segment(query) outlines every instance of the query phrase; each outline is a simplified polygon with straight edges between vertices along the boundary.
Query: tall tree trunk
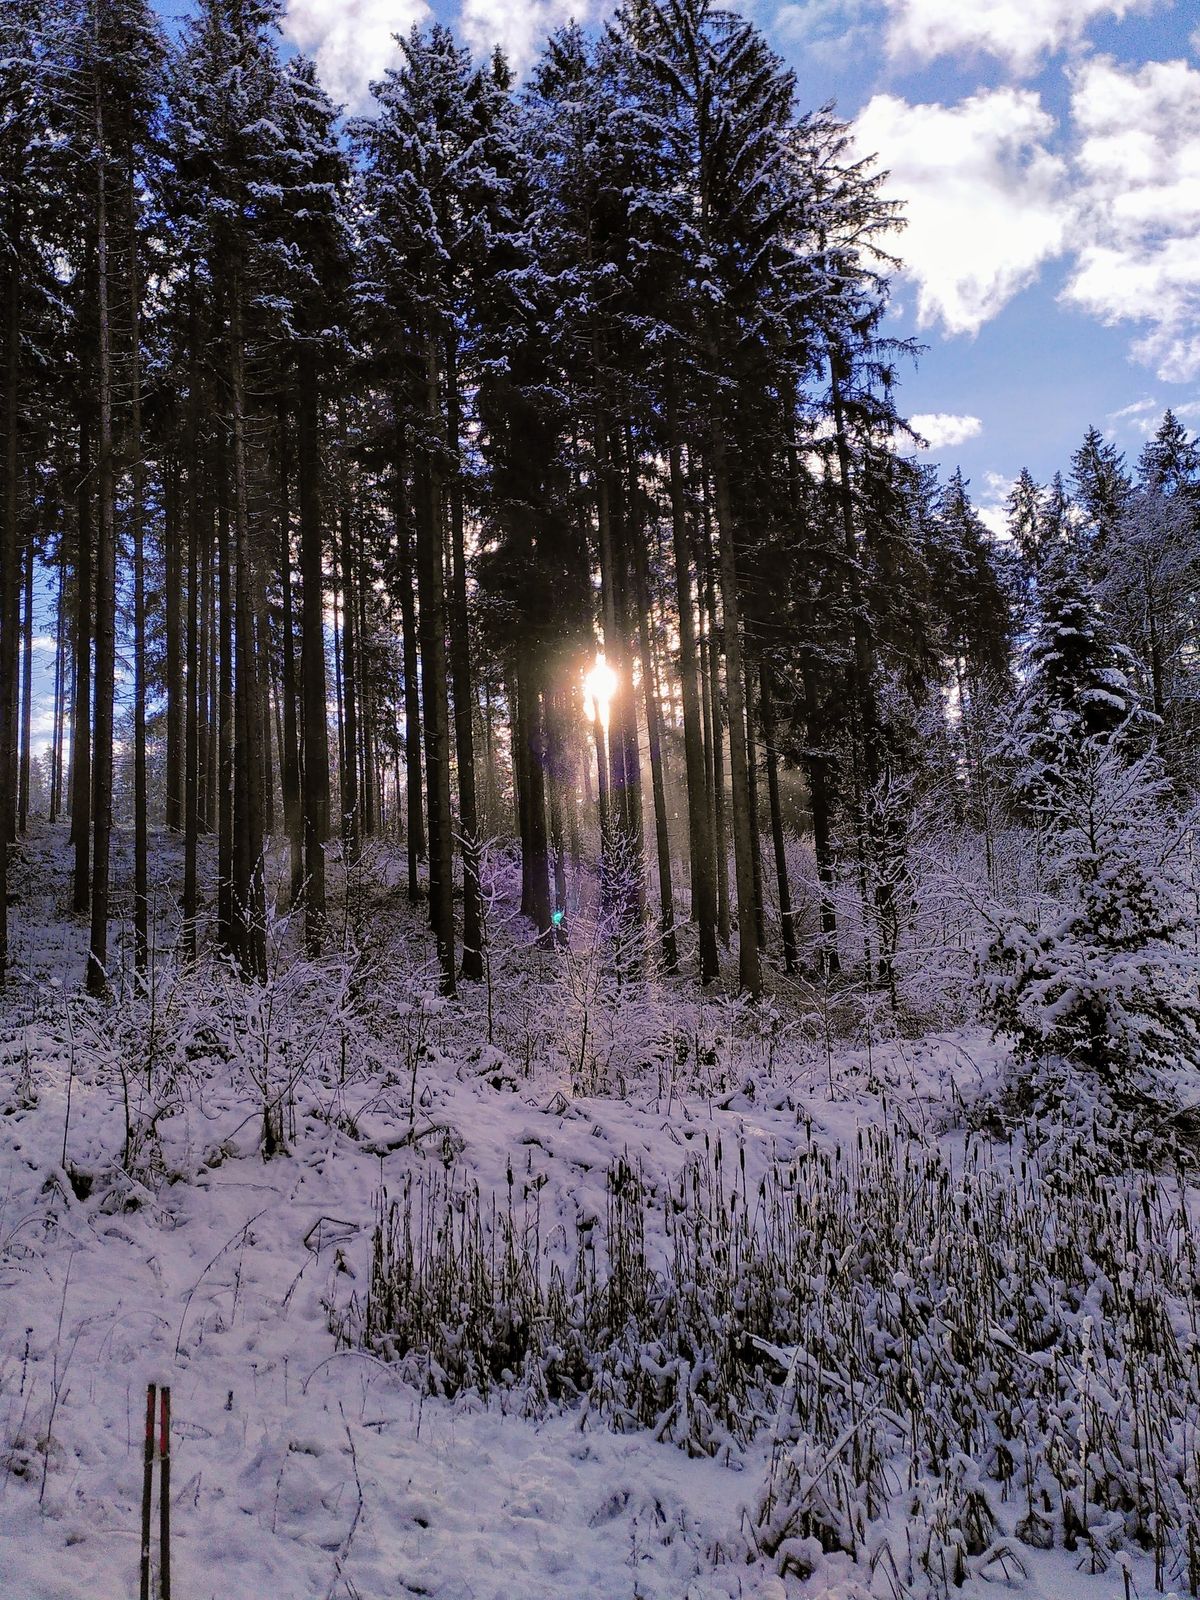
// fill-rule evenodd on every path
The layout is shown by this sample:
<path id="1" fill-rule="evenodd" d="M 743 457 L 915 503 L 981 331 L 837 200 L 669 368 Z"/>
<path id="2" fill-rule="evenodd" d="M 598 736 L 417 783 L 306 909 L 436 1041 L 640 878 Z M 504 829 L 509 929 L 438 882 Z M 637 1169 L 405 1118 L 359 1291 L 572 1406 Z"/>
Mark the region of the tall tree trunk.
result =
<path id="1" fill-rule="evenodd" d="M 554 935 L 549 882 L 549 847 L 545 785 L 546 733 L 541 690 L 541 674 L 534 647 L 527 643 L 522 648 L 518 669 L 519 720 L 523 745 L 521 765 L 522 833 L 523 876 L 527 885 L 527 896 L 523 909 L 537 927 L 540 943 L 548 944 Z"/>
<path id="2" fill-rule="evenodd" d="M 18 810 L 18 831 L 22 836 L 27 832 L 30 792 L 32 745 L 32 683 L 33 649 L 34 572 L 35 560 L 34 521 L 31 513 L 29 524 L 29 537 L 26 545 L 24 575 L 24 595 L 22 611 L 22 665 L 21 682 L 22 692 L 20 766 Z"/>
<path id="3" fill-rule="evenodd" d="M 724 746 L 724 723 L 721 700 L 720 655 L 717 640 L 718 618 L 710 510 L 706 498 L 698 563 L 704 574 L 704 612 L 707 623 L 702 645 L 706 656 L 703 684 L 706 701 L 706 762 L 711 800 L 711 823 L 716 869 L 718 935 L 721 943 L 728 946 L 731 934 L 731 920 L 729 895 Z"/>
<path id="4" fill-rule="evenodd" d="M 762 992 L 754 887 L 753 828 L 755 824 L 749 775 L 745 685 L 743 671 L 737 567 L 723 422 L 715 406 L 710 427 L 710 443 L 719 546 L 719 569 L 723 619 L 729 727 L 732 814 L 738 921 L 739 977 L 741 988 L 754 998 Z"/>
<path id="5" fill-rule="evenodd" d="M 217 452 L 210 448 L 205 451 L 198 470 L 205 475 L 206 497 L 203 503 L 203 521 L 198 526 L 198 570 L 196 574 L 199 639 L 197 675 L 197 791 L 199 830 L 215 832 L 216 774 L 216 731 L 219 727 L 217 583 L 213 534 L 214 520 L 213 471 L 217 463 Z"/>
<path id="6" fill-rule="evenodd" d="M 399 565 L 398 577 L 401 605 L 404 700 L 405 804 L 409 900 L 415 902 L 420 896 L 418 865 L 426 856 L 421 779 L 421 719 L 419 694 L 418 651 L 412 537 L 405 494 L 406 466 L 402 452 L 399 421 L 397 421 L 397 454 L 393 469 L 393 506 Z M 400 402 L 398 395 L 393 403 L 399 418 Z"/>
<path id="7" fill-rule="evenodd" d="M 91 757 L 92 740 L 91 703 L 92 604 L 93 572 L 91 405 L 85 400 L 81 407 L 79 422 L 79 476 L 77 494 L 76 602 L 71 740 L 72 764 L 71 835 L 74 848 L 73 909 L 77 914 L 87 912 L 90 900 Z"/>
<path id="8" fill-rule="evenodd" d="M 54 694 L 52 727 L 49 820 L 51 824 L 56 823 L 62 806 L 63 786 L 63 746 L 66 698 L 67 644 L 65 594 L 66 562 L 66 536 L 64 527 L 60 532 L 58 568 L 58 590 L 56 602 L 56 628 Z M 60 510 L 65 520 L 66 508 L 61 506 Z"/>
<path id="9" fill-rule="evenodd" d="M 344 735 L 340 768 L 341 831 L 347 866 L 357 860 L 360 846 L 361 824 L 359 707 L 357 697 L 358 660 L 356 574 L 353 552 L 353 500 L 344 402 L 338 407 L 339 429 L 339 499 L 337 551 L 339 556 L 342 630 L 341 696 Z"/>
<path id="10" fill-rule="evenodd" d="M 216 725 L 216 768 L 215 801 L 218 872 L 218 943 L 227 953 L 235 954 L 234 899 L 233 791 L 234 779 L 234 697 L 233 604 L 228 481 L 228 451 L 223 437 L 217 447 L 217 576 L 215 645 L 218 659 L 214 676 L 217 708 Z"/>
<path id="11" fill-rule="evenodd" d="M 115 485 L 112 425 L 112 356 L 109 297 L 107 149 L 100 81 L 97 77 L 94 89 L 94 122 L 97 161 L 96 198 L 99 435 L 98 440 L 98 530 L 96 576 L 96 643 L 92 822 L 93 826 L 90 945 L 87 966 L 87 992 L 103 996 L 108 982 L 108 932 L 112 811 L 116 612 Z"/>
<path id="12" fill-rule="evenodd" d="M 364 542 L 360 531 L 355 540 L 355 569 L 354 592 L 357 602 L 356 618 L 358 679 L 357 703 L 359 712 L 361 757 L 359 784 L 362 837 L 372 837 L 376 834 L 379 795 L 374 698 L 371 679 L 367 603 L 368 576 Z"/>
<path id="13" fill-rule="evenodd" d="M 746 696 L 747 765 L 750 809 L 750 824 L 756 930 L 760 951 L 766 946 L 766 936 L 761 839 L 761 811 L 759 803 L 759 764 L 754 709 L 753 685 L 756 675 L 752 660 L 745 660 L 744 669 Z"/>
<path id="14" fill-rule="evenodd" d="M 636 731 L 631 744 L 629 735 L 633 698 L 627 631 L 624 625 L 624 609 L 619 592 L 624 548 L 619 543 L 616 510 L 616 478 L 610 445 L 608 410 L 603 396 L 598 394 L 593 421 L 593 439 L 604 652 L 615 686 L 608 708 L 607 749 L 608 777 L 608 818 L 607 841 L 602 828 L 602 871 L 607 893 L 617 889 L 620 908 L 631 913 L 642 903 L 644 888 L 641 857 L 640 810 L 636 764 Z M 593 357 L 596 372 L 601 371 L 601 358 L 594 344 Z"/>
<path id="15" fill-rule="evenodd" d="M 180 469 L 178 458 L 173 456 L 168 467 L 164 513 L 165 571 L 166 762 L 165 779 L 165 825 L 169 831 L 177 833 L 184 829 L 186 771 L 184 666 L 185 660 L 185 626 L 183 618 L 183 544 Z"/>
<path id="16" fill-rule="evenodd" d="M 237 953 L 244 972 L 260 981 L 266 978 L 262 720 L 257 668 L 257 647 L 254 612 L 255 582 L 249 539 L 247 478 L 243 310 L 243 290 L 240 262 L 235 262 L 231 276 L 230 317 L 235 561 L 237 758 L 235 765 L 235 832 Z"/>
<path id="17" fill-rule="evenodd" d="M 261 757 L 261 803 L 264 840 L 272 839 L 276 830 L 275 803 L 275 759 L 276 743 L 272 736 L 273 720 L 272 690 L 273 686 L 271 622 L 265 573 L 261 562 L 256 562 L 252 576 L 253 598 L 253 626 L 257 665 L 258 695 L 257 716 Z"/>
<path id="18" fill-rule="evenodd" d="M 447 382 L 449 440 L 455 466 L 450 483 L 452 586 L 450 617 L 450 660 L 454 700 L 454 723 L 463 870 L 463 947 L 461 971 L 465 979 L 477 981 L 483 978 L 482 911 L 479 875 L 479 834 L 473 730 L 474 693 L 472 683 L 467 595 L 461 450 L 461 412 L 456 351 L 453 339 L 447 342 Z"/>
<path id="19" fill-rule="evenodd" d="M 144 493 L 144 465 L 142 461 L 140 327 L 141 276 L 137 248 L 137 217 L 134 170 L 131 156 L 126 175 L 129 237 L 130 395 L 129 449 L 130 455 L 130 517 L 133 539 L 134 593 L 134 810 L 135 814 L 134 895 L 135 971 L 144 980 L 149 965 L 149 930 L 145 635 L 146 631 Z"/>
<path id="20" fill-rule="evenodd" d="M 426 500 L 418 557 L 418 578 L 425 733 L 426 794 L 429 836 L 430 918 L 442 971 L 444 992 L 454 994 L 456 979 L 453 903 L 453 834 L 450 801 L 450 749 L 443 550 L 444 495 L 440 461 L 432 453 L 425 462 Z M 437 340 L 430 333 L 425 340 L 425 390 L 428 425 L 435 438 L 443 435 Z"/>
<path id="21" fill-rule="evenodd" d="M 6 287 L 4 411 L 5 455 L 3 523 L 0 527 L 0 773 L 5 777 L 0 789 L 0 985 L 5 981 L 8 967 L 8 918 L 11 791 L 7 779 L 14 732 L 12 724 L 12 690 L 15 682 L 17 645 L 16 621 L 19 437 L 20 359 L 20 305 L 17 248 L 18 203 L 14 198 L 9 205 L 10 247 Z"/>
<path id="22" fill-rule="evenodd" d="M 851 455 L 841 388 L 840 359 L 832 350 L 829 359 L 832 404 L 838 465 L 838 502 L 841 513 L 843 540 L 852 623 L 853 653 L 852 688 L 852 772 L 854 783 L 854 817 L 862 912 L 865 968 L 869 978 L 874 968 L 870 923 L 872 914 L 869 881 L 872 870 L 872 843 L 866 817 L 867 804 L 878 777 L 878 720 L 875 699 L 874 644 L 867 619 L 862 586 L 862 567 L 858 536 L 855 525 Z"/>
<path id="23" fill-rule="evenodd" d="M 798 971 L 797 947 L 786 853 L 786 842 L 781 803 L 772 671 L 764 658 L 760 665 L 760 696 L 764 739 L 766 744 L 768 794 L 785 970 L 791 976 Z"/>
<path id="24" fill-rule="evenodd" d="M 181 939 L 184 959 L 194 958 L 197 946 L 198 876 L 197 869 L 198 835 L 201 815 L 200 794 L 201 766 L 200 727 L 205 691 L 201 668 L 201 528 L 204 505 L 201 482 L 202 458 L 199 435 L 198 351 L 194 317 L 190 326 L 190 356 L 187 424 L 188 434 L 188 491 L 186 665 L 184 717 L 184 878 Z"/>
<path id="25" fill-rule="evenodd" d="M 678 955 L 662 747 L 662 721 L 650 635 L 650 606 L 646 550 L 642 530 L 636 526 L 633 530 L 633 554 L 644 704 L 648 738 L 655 822 L 656 852 L 660 891 L 662 956 L 664 969 L 672 974 L 678 969 Z"/>
<path id="26" fill-rule="evenodd" d="M 282 616 L 282 641 L 280 687 L 282 731 L 281 771 L 283 809 L 289 846 L 289 897 L 292 908 L 298 907 L 303 897 L 305 876 L 304 857 L 303 808 L 301 798 L 300 755 L 297 716 L 297 680 L 291 544 L 291 521 L 287 414 L 286 405 L 281 400 L 277 426 Z"/>
<path id="27" fill-rule="evenodd" d="M 690 576 L 691 567 L 679 428 L 673 371 L 668 374 L 667 401 L 669 474 L 676 599 L 679 631 L 689 835 L 692 911 L 697 923 L 701 983 L 705 984 L 718 977 L 716 880 L 704 758 L 704 747 L 695 627 Z"/>
<path id="28" fill-rule="evenodd" d="M 330 777 L 324 618 L 323 524 L 319 471 L 320 453 L 315 373 L 302 366 L 298 397 L 297 465 L 300 521 L 301 605 L 301 677 L 303 744 L 302 804 L 305 877 L 305 924 L 307 949 L 314 955 L 320 952 L 326 921 L 326 896 L 324 847 L 329 831 Z"/>
<path id="29" fill-rule="evenodd" d="M 564 710 L 559 692 L 546 697 L 545 708 L 545 724 L 547 748 L 546 774 L 549 806 L 551 860 L 553 876 L 553 908 L 552 917 L 555 942 L 563 946 L 569 941 L 566 920 L 566 879 L 563 801 L 566 767 Z"/>

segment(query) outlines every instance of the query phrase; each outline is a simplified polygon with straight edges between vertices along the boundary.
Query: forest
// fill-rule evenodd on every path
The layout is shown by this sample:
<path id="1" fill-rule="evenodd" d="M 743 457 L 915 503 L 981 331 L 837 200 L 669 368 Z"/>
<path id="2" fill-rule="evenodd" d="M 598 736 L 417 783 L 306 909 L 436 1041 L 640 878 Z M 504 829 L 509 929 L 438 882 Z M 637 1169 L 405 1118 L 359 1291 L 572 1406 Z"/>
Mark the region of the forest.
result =
<path id="1" fill-rule="evenodd" d="M 223 1165 L 296 1154 L 292 1183 L 324 1140 L 349 1142 L 343 1185 L 319 1166 L 324 1222 L 373 1231 L 354 1296 L 313 1300 L 304 1351 L 359 1349 L 443 1400 L 523 1386 L 525 1407 L 578 1403 L 712 1466 L 775 1432 L 748 1554 L 765 1600 L 812 1572 L 848 1600 L 883 1573 L 875 1527 L 910 1461 L 925 1555 L 888 1546 L 893 1597 L 942 1594 L 1063 1548 L 1158 1585 L 1200 1590 L 1195 1171 L 1200 1115 L 1200 444 L 1168 410 L 1131 462 L 1089 418 L 1051 483 L 1015 475 L 1001 517 L 981 515 L 962 472 L 936 468 L 901 404 L 905 373 L 924 353 L 889 330 L 904 208 L 885 194 L 888 151 L 864 158 L 832 105 L 813 107 L 754 23 L 707 0 L 626 0 L 601 28 L 560 27 L 521 82 L 499 51 L 480 63 L 442 22 L 404 35 L 364 114 L 347 117 L 281 35 L 282 0 L 202 0 L 169 31 L 147 0 L 6 0 L 0 22 L 0 1122 L 45 1132 L 44 1189 L 13 1179 L 49 1232 L 103 1212 L 158 1228 L 180 1175 L 197 1208 Z M 0 1480 L 53 1502 L 70 1264 L 37 1314 L 47 1421 L 33 1426 L 17 1330 L 0 1351 Z M 545 1110 L 565 1141 L 582 1115 L 614 1143 L 592 1216 L 590 1162 L 549 1149 L 538 1178 L 522 1120 Z M 679 1537 L 712 1583 L 740 1535 L 716 1534 L 699 1477 L 680 1487 Z M 783 1308 L 771 1282 L 801 1283 L 840 1227 L 838 1251 L 889 1234 L 891 1259 L 824 1268 L 822 1296 Z M 654 1548 L 643 1595 L 685 1592 L 644 1484 L 620 1502 Z M 232 1333 L 239 1305 L 186 1319 L 151 1342 L 161 1367 Z M 992 1318 L 970 1351 L 945 1298 L 964 1272 Z M 1039 1328 L 1011 1277 L 991 1277 L 989 1250 L 1054 1284 Z M 0 1269 L 27 1272 L 32 1234 L 0 1203 Z M 351 1548 L 370 1497 L 363 1486 L 327 1592 L 355 1596 Z M 348 1255 L 318 1237 L 269 1245 L 352 1276 Z M 1008 1348 L 1061 1348 L 1066 1366 L 1022 1375 Z M 247 1353 L 203 1379 L 235 1407 Z M 893 1300 L 936 1278 L 920 1330 Z M 340 1417 L 330 1451 L 384 1449 Z M 552 1217 L 567 1216 L 569 1262 L 548 1268 Z M 801 1351 L 849 1387 L 807 1391 Z M 983 1480 L 1022 1503 L 1015 1531 Z M 214 1251 L 225 1213 L 194 1213 Z"/>

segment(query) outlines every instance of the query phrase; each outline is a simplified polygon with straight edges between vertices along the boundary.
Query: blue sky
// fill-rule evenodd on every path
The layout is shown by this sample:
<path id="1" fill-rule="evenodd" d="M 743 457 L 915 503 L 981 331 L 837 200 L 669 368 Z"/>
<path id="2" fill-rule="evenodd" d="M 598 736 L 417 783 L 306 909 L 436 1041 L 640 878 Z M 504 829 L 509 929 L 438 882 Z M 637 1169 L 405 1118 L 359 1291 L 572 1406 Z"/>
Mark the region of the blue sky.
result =
<path id="1" fill-rule="evenodd" d="M 896 286 L 894 328 L 929 346 L 903 387 L 902 406 L 924 423 L 934 459 L 963 468 L 993 520 L 1008 483 L 1025 464 L 1043 481 L 1062 466 L 1092 421 L 1133 457 L 1168 403 L 1200 429 L 1200 12 L 1187 0 L 747 0 L 742 6 L 796 70 L 803 102 L 815 106 L 831 98 L 855 128 L 860 151 L 879 151 L 893 195 L 906 201 L 909 227 L 895 245 L 907 266 Z M 334 96 L 362 105 L 367 83 L 390 58 L 390 34 L 439 17 L 481 52 L 501 41 L 519 70 L 527 67 L 547 31 L 567 19 L 595 22 L 607 8 L 585 0 L 286 0 L 286 30 L 293 43 L 316 57 Z"/>

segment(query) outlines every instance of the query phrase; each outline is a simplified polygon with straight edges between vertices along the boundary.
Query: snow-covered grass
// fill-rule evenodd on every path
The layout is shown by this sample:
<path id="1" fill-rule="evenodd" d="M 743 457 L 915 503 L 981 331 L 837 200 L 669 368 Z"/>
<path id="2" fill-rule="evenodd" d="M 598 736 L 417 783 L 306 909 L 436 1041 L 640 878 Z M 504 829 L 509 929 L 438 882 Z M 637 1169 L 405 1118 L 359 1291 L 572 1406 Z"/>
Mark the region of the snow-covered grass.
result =
<path id="1" fill-rule="evenodd" d="M 98 1009 L 68 985 L 83 930 L 63 914 L 64 838 L 44 834 L 32 852 L 37 891 L 14 908 L 28 976 L 6 995 L 0 1031 L 0 1597 L 24 1600 L 131 1593 L 136 1582 L 141 1410 L 148 1380 L 173 1386 L 174 1590 L 178 1596 L 374 1596 L 915 1597 L 1013 1583 L 1031 1595 L 1112 1597 L 1195 1584 L 1198 1350 L 1192 1197 L 1174 1179 L 1100 1177 L 1078 1146 L 1044 1159 L 966 1132 L 968 1102 L 987 1096 L 1001 1053 L 971 1028 L 907 1039 L 852 991 L 797 990 L 761 1007 L 700 995 L 684 980 L 615 981 L 581 913 L 568 953 L 535 952 L 498 895 L 491 1027 L 484 993 L 447 1005 L 435 995 L 425 936 L 384 851 L 358 872 L 324 961 L 298 960 L 286 918 L 273 925 L 269 982 L 249 991 L 209 957 L 185 972 L 162 960 L 152 997 L 130 990 Z"/>

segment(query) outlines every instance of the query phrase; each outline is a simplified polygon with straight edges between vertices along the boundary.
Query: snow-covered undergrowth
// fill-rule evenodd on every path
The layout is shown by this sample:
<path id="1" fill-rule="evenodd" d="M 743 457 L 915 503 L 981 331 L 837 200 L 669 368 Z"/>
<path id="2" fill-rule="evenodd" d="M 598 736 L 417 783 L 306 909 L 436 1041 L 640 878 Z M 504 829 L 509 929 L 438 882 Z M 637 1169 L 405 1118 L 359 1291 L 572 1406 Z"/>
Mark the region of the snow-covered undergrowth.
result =
<path id="1" fill-rule="evenodd" d="M 572 1240 L 547 1242 L 535 1186 L 510 1184 L 500 1203 L 444 1173 L 406 1184 L 375 1230 L 370 1285 L 342 1324 L 343 1335 L 392 1360 L 436 1394 L 514 1389 L 526 1411 L 573 1400 L 617 1428 L 650 1428 L 656 1437 L 724 1458 L 769 1428 L 773 1458 L 757 1511 L 753 1546 L 806 1576 L 826 1549 L 881 1563 L 906 1593 L 950 1593 L 973 1570 L 994 1577 L 1025 1572 L 1021 1547 L 1084 1549 L 1089 1570 L 1106 1571 L 1116 1550 L 1150 1550 L 1156 1579 L 1200 1587 L 1198 1240 L 1185 1209 L 1150 1178 L 1117 1183 L 1097 1175 L 1082 1146 L 1059 1153 L 1051 1170 L 974 1144 L 958 1162 L 879 1127 L 866 1129 L 847 1150 L 806 1138 L 751 1184 L 742 1143 L 730 1150 L 719 1139 L 665 1183 L 622 1158 L 608 1171 L 606 1209 L 583 1219 Z"/>
<path id="2" fill-rule="evenodd" d="M 432 994 L 421 928 L 378 870 L 363 887 L 327 960 L 297 960 L 287 923 L 274 927 L 269 982 L 249 990 L 208 957 L 187 972 L 162 962 L 153 992 L 97 1008 L 43 972 L 10 991 L 0 1024 L 0 1597 L 22 1600 L 132 1593 L 136 1572 L 142 1399 L 147 1380 L 170 1382 L 175 1406 L 175 1592 L 192 1596 L 683 1597 L 978 1597 L 1010 1582 L 1032 1596 L 1196 1590 L 1200 1390 L 1195 1219 L 1190 1191 L 1171 1177 L 1099 1175 L 1084 1142 L 1032 1152 L 963 1131 L 1003 1068 L 1002 1052 L 969 1030 L 908 1041 L 851 990 L 810 989 L 761 1007 L 699 996 L 686 981 L 612 982 L 602 943 L 578 921 L 568 953 L 543 953 L 496 941 L 492 989 L 448 1005 Z M 62 947 L 82 936 L 62 917 L 51 925 Z"/>

